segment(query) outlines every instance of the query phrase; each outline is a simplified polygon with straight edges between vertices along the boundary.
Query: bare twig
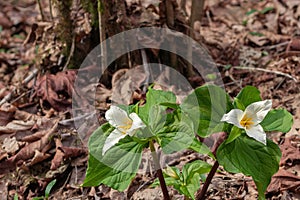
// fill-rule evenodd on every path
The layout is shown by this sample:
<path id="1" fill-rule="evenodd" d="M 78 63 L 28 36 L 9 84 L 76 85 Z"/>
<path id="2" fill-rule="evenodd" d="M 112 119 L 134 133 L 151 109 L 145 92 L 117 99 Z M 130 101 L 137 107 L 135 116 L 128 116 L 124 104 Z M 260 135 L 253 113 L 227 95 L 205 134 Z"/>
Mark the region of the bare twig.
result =
<path id="1" fill-rule="evenodd" d="M 73 57 L 75 49 L 75 33 L 72 38 L 72 42 L 70 51 L 66 62 L 63 68 L 63 72 L 64 71 L 68 69 L 68 66 L 70 62 L 72 57 Z"/>
<path id="2" fill-rule="evenodd" d="M 37 74 L 39 70 L 36 68 L 34 69 L 33 69 L 32 73 L 25 78 L 22 82 L 22 84 L 26 84 L 30 82 L 28 81 L 30 81 L 35 77 L 36 77 Z"/>
<path id="3" fill-rule="evenodd" d="M 269 50 L 284 46 L 286 46 L 291 42 L 289 41 L 284 41 L 286 42 L 282 42 L 274 45 L 269 45 L 271 46 L 266 47 L 266 49 L 270 49 Z"/>
<path id="4" fill-rule="evenodd" d="M 252 67 L 240 66 L 234 66 L 231 68 L 238 69 L 243 69 L 247 70 L 260 71 L 264 72 L 271 73 L 278 75 L 287 77 L 287 78 L 291 79 L 296 82 L 298 82 L 298 80 L 294 77 L 288 74 L 278 71 L 270 70 L 256 67 Z"/>
<path id="5" fill-rule="evenodd" d="M 25 85 L 35 77 L 36 77 L 37 73 L 38 73 L 38 69 L 34 68 L 36 69 L 33 69 L 32 73 L 24 79 L 21 83 L 23 85 Z M 15 87 L 11 92 L 4 97 L 0 102 L 0 106 L 1 106 L 5 103 L 11 100 L 11 99 L 15 93 L 16 91 Z"/>
<path id="6" fill-rule="evenodd" d="M 23 93 L 16 98 L 11 101 L 10 103 L 13 104 L 15 102 L 16 102 L 22 98 L 26 95 L 31 93 L 32 91 L 33 90 L 28 90 L 28 91 Z"/>
<path id="7" fill-rule="evenodd" d="M 9 101 L 12 97 L 16 90 L 14 88 L 13 91 L 12 91 L 3 98 L 0 102 L 0 106 L 1 106 L 5 103 Z"/>
<path id="8" fill-rule="evenodd" d="M 95 111 L 91 113 L 87 113 L 70 119 L 61 120 L 59 123 L 61 125 L 67 126 L 72 124 L 76 122 L 84 119 L 87 120 L 92 119 L 90 118 L 95 117 L 96 111 Z"/>

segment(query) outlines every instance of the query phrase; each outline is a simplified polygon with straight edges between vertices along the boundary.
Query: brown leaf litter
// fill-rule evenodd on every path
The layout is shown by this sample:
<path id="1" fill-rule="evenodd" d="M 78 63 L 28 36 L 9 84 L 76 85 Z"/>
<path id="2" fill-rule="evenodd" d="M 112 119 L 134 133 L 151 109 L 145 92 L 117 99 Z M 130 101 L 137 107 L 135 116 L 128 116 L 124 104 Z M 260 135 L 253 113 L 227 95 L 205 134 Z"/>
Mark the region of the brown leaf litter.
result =
<path id="1" fill-rule="evenodd" d="M 35 88 L 37 97 L 40 97 L 43 101 L 47 101 L 53 108 L 59 111 L 64 111 L 70 108 L 71 102 L 72 93 L 74 88 L 73 87 L 76 77 L 76 70 L 67 70 L 69 71 L 59 72 L 55 75 L 51 74 L 47 74 L 43 76 L 38 80 L 36 85 Z"/>

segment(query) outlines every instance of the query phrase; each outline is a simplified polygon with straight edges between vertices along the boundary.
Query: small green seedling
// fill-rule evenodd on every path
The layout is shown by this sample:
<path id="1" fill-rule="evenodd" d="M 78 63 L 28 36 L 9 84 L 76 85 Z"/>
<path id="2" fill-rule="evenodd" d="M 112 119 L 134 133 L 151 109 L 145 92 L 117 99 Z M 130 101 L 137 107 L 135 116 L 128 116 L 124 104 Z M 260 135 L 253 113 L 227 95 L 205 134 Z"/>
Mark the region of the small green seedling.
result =
<path id="1" fill-rule="evenodd" d="M 55 184 L 56 183 L 56 179 L 55 179 L 51 181 L 47 186 L 45 190 L 45 196 L 41 197 L 34 197 L 33 200 L 48 200 L 48 199 L 50 195 L 51 190 Z"/>

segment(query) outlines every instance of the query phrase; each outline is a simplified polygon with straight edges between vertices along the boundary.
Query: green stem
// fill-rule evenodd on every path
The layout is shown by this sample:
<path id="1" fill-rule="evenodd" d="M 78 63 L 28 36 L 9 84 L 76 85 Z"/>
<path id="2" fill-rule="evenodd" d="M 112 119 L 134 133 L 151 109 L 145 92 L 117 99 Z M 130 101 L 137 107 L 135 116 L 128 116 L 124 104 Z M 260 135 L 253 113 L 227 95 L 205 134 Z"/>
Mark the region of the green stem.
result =
<path id="1" fill-rule="evenodd" d="M 153 141 L 150 141 L 149 144 L 153 159 L 154 163 L 155 169 L 157 169 L 157 174 L 160 184 L 163 194 L 164 198 L 164 200 L 171 200 L 171 199 L 168 193 L 168 189 L 167 189 L 165 181 L 163 175 L 160 165 L 158 157 L 156 153 L 156 152 Z"/>

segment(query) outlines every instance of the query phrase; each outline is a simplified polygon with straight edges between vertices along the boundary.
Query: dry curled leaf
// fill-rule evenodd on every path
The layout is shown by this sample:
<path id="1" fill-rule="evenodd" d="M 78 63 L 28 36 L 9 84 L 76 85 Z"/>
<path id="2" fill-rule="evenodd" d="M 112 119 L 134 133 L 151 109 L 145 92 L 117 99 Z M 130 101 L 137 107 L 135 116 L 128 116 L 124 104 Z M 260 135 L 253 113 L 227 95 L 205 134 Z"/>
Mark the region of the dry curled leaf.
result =
<path id="1" fill-rule="evenodd" d="M 24 142 L 28 142 L 30 143 L 38 140 L 44 136 L 48 131 L 46 130 L 41 130 L 43 131 L 39 131 L 35 133 L 29 135 L 22 138 L 20 139 Z"/>
<path id="2" fill-rule="evenodd" d="M 40 151 L 50 142 L 50 138 L 55 132 L 57 128 L 57 122 L 55 122 L 52 128 L 53 129 L 48 130 L 48 132 L 39 140 L 29 144 L 21 149 L 16 155 L 12 157 L 12 159 L 15 163 L 16 162 L 19 160 L 25 160 L 29 159 L 33 157 L 35 153 L 35 150 L 39 150 Z"/>
<path id="3" fill-rule="evenodd" d="M 77 157 L 82 155 L 87 154 L 87 150 L 86 150 L 82 148 L 71 147 L 67 147 L 63 146 L 61 140 L 59 139 L 55 139 L 56 147 L 56 152 L 54 157 L 51 163 L 51 165 L 50 169 L 52 170 L 56 170 L 63 162 L 65 160 L 69 158 Z"/>
<path id="4" fill-rule="evenodd" d="M 129 70 L 126 69 L 122 69 L 116 72 L 113 77 L 112 82 L 112 94 L 111 101 L 119 104 L 123 104 L 128 105 L 133 102 L 133 95 L 135 91 L 140 91 L 139 87 L 143 85 L 143 83 L 146 79 L 145 70 L 141 67 L 143 66 L 139 66 Z"/>
<path id="5" fill-rule="evenodd" d="M 294 174 L 283 169 L 279 169 L 279 171 L 274 175 L 273 176 L 270 184 L 268 187 L 267 192 L 270 193 L 275 193 L 281 191 L 287 190 L 292 191 L 296 193 L 299 193 L 300 191 L 300 177 Z"/>
<path id="6" fill-rule="evenodd" d="M 82 155 L 86 155 L 88 153 L 87 149 L 74 147 L 65 147 L 63 146 L 59 148 L 63 153 L 64 151 L 64 159 L 72 158 L 77 157 Z"/>
<path id="7" fill-rule="evenodd" d="M 282 157 L 280 163 L 280 165 L 292 165 L 295 161 L 299 161 L 300 159 L 300 152 L 299 148 L 296 147 L 290 142 L 296 138 L 293 136 L 289 138 L 285 138 L 285 139 L 284 143 L 280 146 L 280 148 L 282 152 Z"/>
<path id="8" fill-rule="evenodd" d="M 55 170 L 60 166 L 63 161 L 64 153 L 60 148 L 61 146 L 62 148 L 62 143 L 60 139 L 56 138 L 53 140 L 55 140 L 56 148 L 56 152 L 54 157 L 51 163 L 51 167 L 50 168 L 51 170 Z"/>
<path id="9" fill-rule="evenodd" d="M 39 163 L 49 158 L 51 155 L 46 153 L 40 152 L 39 150 L 35 150 L 35 152 L 34 156 L 31 161 L 29 165 L 32 166 L 35 164 Z"/>
<path id="10" fill-rule="evenodd" d="M 12 22 L 6 17 L 8 16 L 5 16 L 1 11 L 0 14 L 0 26 L 4 27 L 5 28 L 10 28 L 12 26 Z"/>
<path id="11" fill-rule="evenodd" d="M 4 126 L 12 120 L 15 113 L 16 109 L 13 105 L 7 103 L 3 104 L 0 108 L 0 126 Z"/>
<path id="12" fill-rule="evenodd" d="M 35 87 L 36 92 L 37 96 L 41 98 L 43 101 L 47 101 L 55 110 L 62 111 L 66 110 L 71 106 L 71 102 L 72 92 L 74 87 L 73 85 L 75 81 L 76 77 L 76 70 L 69 70 L 67 71 L 59 72 L 55 75 L 51 74 L 47 74 L 42 77 L 37 81 L 37 85 Z"/>
<path id="13" fill-rule="evenodd" d="M 14 120 L 10 122 L 5 126 L 0 126 L 0 133 L 13 133 L 17 131 L 22 131 L 31 129 L 35 123 L 35 121 L 31 120 L 33 121 L 31 121 Z"/>
<path id="14" fill-rule="evenodd" d="M 54 135 L 56 130 L 57 130 L 58 120 L 54 120 L 52 128 L 48 130 L 48 132 L 39 140 L 29 144 L 25 146 L 20 150 L 13 156 L 8 159 L 4 160 L 0 162 L 0 174 L 7 173 L 10 171 L 8 170 L 14 170 L 16 166 L 20 163 L 22 164 L 24 160 L 25 161 L 34 157 L 36 150 L 43 152 L 45 152 L 44 150 L 49 143 L 51 141 L 50 138 Z"/>
<path id="15" fill-rule="evenodd" d="M 5 151 L 10 154 L 12 154 L 19 150 L 19 146 L 18 142 L 15 137 L 11 137 L 13 138 L 5 138 L 3 142 L 2 147 L 4 150 Z"/>

